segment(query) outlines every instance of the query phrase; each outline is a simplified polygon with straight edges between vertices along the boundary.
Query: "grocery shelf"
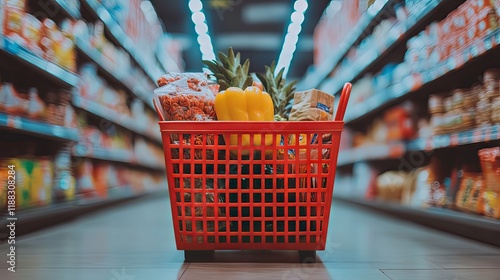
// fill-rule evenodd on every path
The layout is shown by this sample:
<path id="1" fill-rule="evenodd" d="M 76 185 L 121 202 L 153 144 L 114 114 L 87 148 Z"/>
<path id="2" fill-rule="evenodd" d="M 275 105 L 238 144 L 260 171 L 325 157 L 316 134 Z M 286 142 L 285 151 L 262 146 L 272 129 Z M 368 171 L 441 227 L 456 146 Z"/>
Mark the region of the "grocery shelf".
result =
<path id="1" fill-rule="evenodd" d="M 79 199 L 67 202 L 55 203 L 50 205 L 28 209 L 21 209 L 16 212 L 16 235 L 19 236 L 74 219 L 86 215 L 90 213 L 123 203 L 140 199 L 164 199 L 168 196 L 168 192 L 163 190 L 140 193 L 133 193 L 129 191 L 121 191 L 109 196 L 105 199 Z M 6 220 L 1 223 L 0 240 L 4 239 L 8 236 L 4 231 L 6 228 Z"/>
<path id="2" fill-rule="evenodd" d="M 80 79 L 77 75 L 57 65 L 42 58 L 16 43 L 3 36 L 0 36 L 0 50 L 9 54 L 15 57 L 21 61 L 42 72 L 53 79 L 67 86 L 72 87 L 77 87 Z"/>
<path id="3" fill-rule="evenodd" d="M 22 133 L 40 136 L 65 141 L 70 141 L 77 142 L 79 138 L 77 129 L 68 128 L 61 126 L 54 125 L 39 121 L 31 120 L 27 118 L 19 116 L 12 115 L 4 113 L 0 113 L 0 130 L 13 130 Z"/>
<path id="4" fill-rule="evenodd" d="M 397 38 L 388 37 L 386 41 L 382 45 L 384 46 L 380 49 L 372 48 L 361 56 L 356 62 L 345 68 L 345 70 L 337 74 L 322 85 L 323 91 L 329 92 L 335 95 L 340 92 L 346 81 L 353 83 L 359 79 L 375 65 L 382 61 L 395 49 L 401 46 L 406 46 L 404 43 L 410 38 L 413 32 L 411 31 L 427 24 L 426 16 L 433 12 L 438 10 L 445 5 L 447 1 L 432 1 L 422 10 L 418 10 L 419 13 L 410 15 L 404 25 L 407 30 Z"/>
<path id="5" fill-rule="evenodd" d="M 77 144 L 73 149 L 73 156 L 78 157 L 95 159 L 99 160 L 115 162 L 124 164 L 136 167 L 160 171 L 164 171 L 164 166 L 152 164 L 151 163 L 139 162 L 136 156 L 133 152 L 129 150 L 115 149 L 107 149 L 100 147 L 91 147 L 84 144 Z"/>
<path id="6" fill-rule="evenodd" d="M 126 77 L 122 77 L 115 72 L 115 71 L 111 69 L 105 64 L 103 62 L 102 54 L 90 46 L 89 46 L 88 42 L 80 38 L 76 38 L 76 47 L 80 51 L 97 65 L 105 74 L 106 78 L 110 79 L 124 89 L 136 96 L 152 109 L 154 109 L 152 102 L 152 98 L 148 97 L 148 94 L 146 89 L 131 84 L 130 82 L 126 81 Z"/>
<path id="7" fill-rule="evenodd" d="M 132 40 L 125 32 L 119 24 L 111 15 L 107 10 L 101 3 L 96 0 L 82 0 L 82 4 L 84 3 L 88 5 L 92 11 L 103 22 L 114 38 L 131 56 L 137 63 L 147 75 L 153 83 L 156 83 L 157 78 L 161 76 L 162 72 L 158 67 L 153 71 L 151 70 L 152 66 L 145 63 L 144 58 L 141 54 L 141 50 L 136 49 Z"/>
<path id="8" fill-rule="evenodd" d="M 337 162 L 337 166 L 346 166 L 354 163 L 359 162 L 374 160 L 378 160 L 398 158 L 404 155 L 406 148 L 405 143 L 401 142 L 394 142 L 396 143 L 384 144 L 379 144 L 369 145 L 347 150 L 340 151 Z"/>
<path id="9" fill-rule="evenodd" d="M 412 208 L 408 206 L 387 202 L 367 200 L 360 198 L 353 198 L 344 196 L 334 195 L 333 197 L 335 200 L 358 205 L 394 216 L 401 219 L 462 236 L 498 246 L 500 246 L 500 239 L 497 238 L 500 234 L 500 220 L 490 218 L 476 214 L 462 212 L 451 209 L 441 208 Z"/>
<path id="10" fill-rule="evenodd" d="M 359 162 L 389 159 L 395 159 L 399 158 L 408 152 L 427 151 L 479 143 L 486 143 L 492 141 L 496 141 L 500 140 L 500 125 L 485 126 L 448 134 L 437 135 L 427 138 L 421 138 L 405 142 L 398 142 L 394 143 L 369 145 L 351 149 L 340 151 L 338 159 L 338 166 L 344 166 Z"/>
<path id="11" fill-rule="evenodd" d="M 137 124 L 133 118 L 129 116 L 121 115 L 119 113 L 115 112 L 109 108 L 94 101 L 88 100 L 79 96 L 75 95 L 73 97 L 73 105 L 88 112 L 112 122 L 120 126 L 138 134 L 146 137 L 160 144 L 162 143 L 161 134 L 146 130 Z"/>
<path id="12" fill-rule="evenodd" d="M 347 110 L 345 118 L 346 124 L 361 118 L 369 116 L 369 114 L 379 110 L 390 104 L 394 101 L 398 99 L 418 92 L 419 89 L 431 83 L 438 82 L 442 78 L 455 71 L 460 69 L 469 64 L 473 64 L 475 59 L 492 51 L 497 50 L 500 43 L 500 29 L 497 29 L 495 32 L 483 38 L 482 42 L 478 40 L 477 44 L 469 47 L 467 49 L 442 63 L 431 71 L 426 72 L 421 75 L 416 75 L 408 76 L 402 83 L 394 85 L 387 89 L 384 94 L 379 93 L 370 97 L 362 103 L 356 104 L 352 106 Z"/>
<path id="13" fill-rule="evenodd" d="M 433 150 L 442 148 L 453 147 L 463 145 L 493 141 L 500 140 L 500 125 L 493 126 L 487 126 L 449 134 L 439 135 L 434 136 L 427 139 L 419 139 L 411 141 L 407 144 L 407 150 L 410 151 Z"/>
<path id="14" fill-rule="evenodd" d="M 340 45 L 327 59 L 315 69 L 307 73 L 305 77 L 297 86 L 297 90 L 306 90 L 312 88 L 317 88 L 323 80 L 327 78 L 336 65 L 341 61 L 357 41 L 367 34 L 367 30 L 373 22 L 397 0 L 377 0 L 361 17 L 356 25 L 349 33 Z"/>
<path id="15" fill-rule="evenodd" d="M 59 7 L 62 11 L 66 13 L 66 15 L 72 18 L 73 19 L 79 19 L 81 16 L 80 12 L 78 8 L 71 5 L 65 0 L 54 0 L 54 1 Z"/>

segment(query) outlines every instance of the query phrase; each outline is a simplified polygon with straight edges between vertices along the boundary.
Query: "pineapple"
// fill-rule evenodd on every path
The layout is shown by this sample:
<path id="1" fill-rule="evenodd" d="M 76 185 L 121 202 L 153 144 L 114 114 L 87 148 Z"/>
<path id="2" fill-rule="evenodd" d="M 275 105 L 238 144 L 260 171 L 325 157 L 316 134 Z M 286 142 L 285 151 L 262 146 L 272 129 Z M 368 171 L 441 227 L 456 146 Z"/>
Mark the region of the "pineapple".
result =
<path id="1" fill-rule="evenodd" d="M 281 69 L 278 74 L 275 75 L 276 64 L 274 60 L 271 65 L 265 67 L 266 71 L 265 76 L 261 74 L 257 73 L 256 74 L 263 85 L 264 90 L 271 95 L 274 105 L 275 121 L 286 121 L 290 112 L 290 108 L 286 108 L 294 96 L 296 81 L 286 84 L 286 81 L 283 77 L 284 72 L 285 68 Z"/>
<path id="2" fill-rule="evenodd" d="M 253 81 L 252 77 L 249 74 L 250 61 L 247 59 L 242 66 L 240 63 L 240 53 L 235 54 L 232 48 L 229 48 L 227 55 L 222 52 L 219 52 L 218 55 L 219 60 L 210 61 L 204 60 L 203 62 L 209 69 L 213 74 L 217 80 L 217 81 L 220 86 L 220 91 L 225 90 L 230 87 L 236 87 L 244 89 L 252 85 Z"/>

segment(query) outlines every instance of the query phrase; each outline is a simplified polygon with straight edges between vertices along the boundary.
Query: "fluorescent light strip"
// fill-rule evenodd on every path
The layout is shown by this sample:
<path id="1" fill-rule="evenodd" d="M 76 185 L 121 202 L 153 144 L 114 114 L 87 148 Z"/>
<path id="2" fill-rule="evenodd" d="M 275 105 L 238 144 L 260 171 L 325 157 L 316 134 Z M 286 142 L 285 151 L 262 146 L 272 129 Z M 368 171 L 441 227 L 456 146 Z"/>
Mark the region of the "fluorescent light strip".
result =
<path id="1" fill-rule="evenodd" d="M 190 0 L 188 5 L 190 10 L 192 14 L 191 18 L 195 26 L 195 30 L 198 36 L 197 40 L 200 46 L 200 50 L 202 54 L 202 60 L 214 60 L 216 59 L 210 35 L 208 33 L 208 26 L 206 22 L 206 18 L 203 12 L 203 5 L 201 0 Z"/>
<path id="2" fill-rule="evenodd" d="M 296 0 L 294 4 L 294 11 L 291 16 L 291 21 L 288 27 L 284 42 L 278 61 L 276 72 L 280 71 L 283 67 L 285 68 L 284 75 L 286 77 L 296 49 L 299 37 L 299 35 L 302 30 L 302 25 L 305 19 L 304 15 L 307 10 L 308 6 L 307 0 Z"/>

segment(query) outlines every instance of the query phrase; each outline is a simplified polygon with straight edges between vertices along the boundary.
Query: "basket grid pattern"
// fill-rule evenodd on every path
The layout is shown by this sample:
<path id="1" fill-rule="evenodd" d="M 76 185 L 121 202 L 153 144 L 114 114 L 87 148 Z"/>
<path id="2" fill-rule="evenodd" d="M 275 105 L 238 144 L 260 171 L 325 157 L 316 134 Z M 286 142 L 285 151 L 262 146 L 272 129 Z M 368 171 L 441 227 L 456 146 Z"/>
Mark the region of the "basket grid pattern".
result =
<path id="1" fill-rule="evenodd" d="M 338 150 L 343 122 L 314 122 L 313 128 L 304 123 L 287 122 L 279 128 L 265 129 L 269 124 L 258 123 L 246 124 L 244 129 L 236 123 L 210 123 L 206 124 L 165 122 L 161 123 L 167 173 L 177 248 L 181 250 L 267 249 L 312 250 L 323 250 L 325 246 Z M 302 139 L 303 143 L 290 144 L 288 139 Z"/>

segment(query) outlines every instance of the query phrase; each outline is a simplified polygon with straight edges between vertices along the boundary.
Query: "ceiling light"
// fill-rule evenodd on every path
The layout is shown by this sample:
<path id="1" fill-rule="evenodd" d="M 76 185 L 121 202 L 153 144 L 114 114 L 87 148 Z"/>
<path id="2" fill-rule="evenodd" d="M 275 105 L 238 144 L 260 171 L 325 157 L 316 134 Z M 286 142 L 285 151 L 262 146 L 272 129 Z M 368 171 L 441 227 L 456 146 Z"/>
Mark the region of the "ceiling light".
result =
<path id="1" fill-rule="evenodd" d="M 199 48 L 202 54 L 202 60 L 215 60 L 215 53 L 214 53 L 210 35 L 208 33 L 208 26 L 206 23 L 206 18 L 203 12 L 203 3 L 199 0 L 190 0 L 188 6 L 192 13 L 191 19 L 195 25 L 195 30 L 198 35 L 197 40 L 199 44 Z"/>
<path id="2" fill-rule="evenodd" d="M 294 9 L 299 12 L 303 12 L 302 13 L 306 11 L 308 7 L 308 5 L 307 1 L 296 1 L 294 5 Z"/>
<path id="3" fill-rule="evenodd" d="M 204 23 L 206 18 L 205 17 L 204 13 L 203 13 L 199 11 L 198 12 L 194 12 L 192 15 L 192 20 L 195 24 L 199 24 Z"/>
<path id="4" fill-rule="evenodd" d="M 199 44 L 202 45 L 209 44 L 211 40 L 210 36 L 208 34 L 204 33 L 202 34 L 200 34 L 197 39 Z"/>
<path id="5" fill-rule="evenodd" d="M 199 0 L 191 0 L 189 3 L 189 7 L 192 12 L 194 12 L 201 11 L 203 6 L 201 1 Z"/>
<path id="6" fill-rule="evenodd" d="M 293 23 L 289 25 L 288 29 L 288 33 L 290 34 L 294 34 L 296 35 L 300 33 L 302 28 L 300 24 L 294 23 Z"/>
<path id="7" fill-rule="evenodd" d="M 288 27 L 287 32 L 279 58 L 277 63 L 276 72 L 280 71 L 283 68 L 285 68 L 284 74 L 285 78 L 288 72 L 290 64 L 293 59 L 294 53 L 296 50 L 299 37 L 298 37 L 302 29 L 302 23 L 304 22 L 305 18 L 304 14 L 307 10 L 308 6 L 307 0 L 296 0 L 294 4 L 294 11 L 290 16 L 291 21 Z"/>
<path id="8" fill-rule="evenodd" d="M 302 24 L 305 18 L 303 13 L 302 12 L 294 11 L 296 12 L 292 13 L 291 20 L 292 22 L 296 22 L 297 23 Z"/>
<path id="9" fill-rule="evenodd" d="M 208 31 L 208 27 L 206 23 L 204 22 L 200 24 L 196 24 L 195 26 L 195 30 L 197 34 L 201 34 L 209 32 Z"/>

